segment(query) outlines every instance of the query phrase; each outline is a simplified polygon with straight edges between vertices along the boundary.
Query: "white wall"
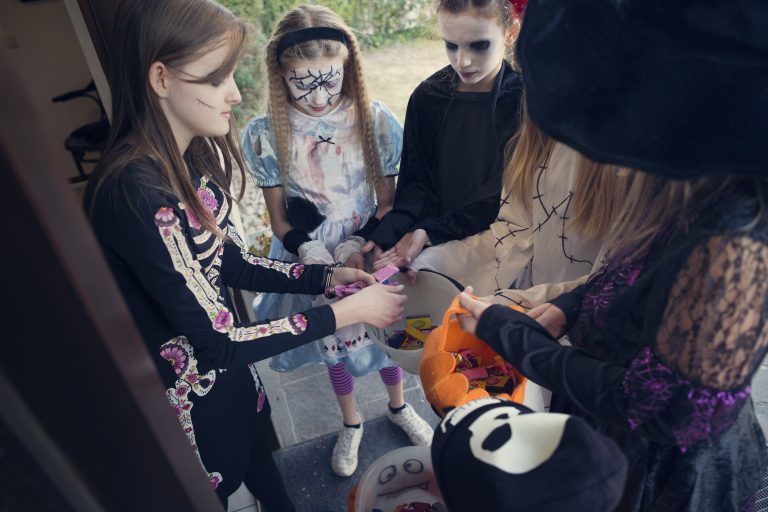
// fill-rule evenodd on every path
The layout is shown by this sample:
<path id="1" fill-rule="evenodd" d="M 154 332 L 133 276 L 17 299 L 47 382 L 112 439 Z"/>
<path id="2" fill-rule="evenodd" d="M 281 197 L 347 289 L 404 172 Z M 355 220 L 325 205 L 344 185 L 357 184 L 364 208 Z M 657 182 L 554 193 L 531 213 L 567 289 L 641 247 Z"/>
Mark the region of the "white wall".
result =
<path id="1" fill-rule="evenodd" d="M 50 98 L 65 92 L 84 87 L 92 78 L 64 4 L 61 0 L 38 0 L 24 4 L 17 0 L 0 0 L 0 42 L 9 49 L 15 64 L 21 75 L 39 117 L 43 122 L 43 129 L 46 135 L 61 152 L 68 166 L 60 171 L 63 177 L 77 176 L 77 172 L 69 152 L 64 149 L 64 141 L 71 131 L 82 125 L 99 120 L 99 112 L 94 102 L 86 98 L 80 98 L 64 103 L 52 103 Z M 35 141 L 30 141 L 30 149 L 34 149 Z M 86 172 L 93 168 L 85 165 Z"/>

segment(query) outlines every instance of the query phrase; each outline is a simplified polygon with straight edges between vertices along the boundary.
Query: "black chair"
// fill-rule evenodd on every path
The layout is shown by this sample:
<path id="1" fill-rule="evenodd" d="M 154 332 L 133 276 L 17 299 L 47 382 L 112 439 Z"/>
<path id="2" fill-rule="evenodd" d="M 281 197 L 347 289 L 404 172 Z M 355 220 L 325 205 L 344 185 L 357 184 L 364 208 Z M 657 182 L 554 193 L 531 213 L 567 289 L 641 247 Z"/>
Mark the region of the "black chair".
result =
<path id="1" fill-rule="evenodd" d="M 75 129 L 64 141 L 65 148 L 71 153 L 79 175 L 70 179 L 71 183 L 85 182 L 88 178 L 82 166 L 83 163 L 95 163 L 100 159 L 102 151 L 107 141 L 109 130 L 109 125 L 104 108 L 100 100 L 94 81 L 91 81 L 85 88 L 68 92 L 52 98 L 53 103 L 63 102 L 82 97 L 90 98 L 98 105 L 100 113 L 100 121 L 86 124 Z M 86 155 L 98 153 L 98 157 Z"/>

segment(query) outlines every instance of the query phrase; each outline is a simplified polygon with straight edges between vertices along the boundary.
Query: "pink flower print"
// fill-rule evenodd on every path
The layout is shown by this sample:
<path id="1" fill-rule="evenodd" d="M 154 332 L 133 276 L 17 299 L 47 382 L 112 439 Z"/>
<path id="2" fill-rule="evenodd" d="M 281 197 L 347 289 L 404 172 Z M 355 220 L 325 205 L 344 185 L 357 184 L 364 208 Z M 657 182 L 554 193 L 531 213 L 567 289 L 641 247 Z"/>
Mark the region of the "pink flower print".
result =
<path id="1" fill-rule="evenodd" d="M 300 264 L 297 264 L 292 266 L 291 271 L 291 275 L 293 279 L 298 279 L 303 273 L 305 269 L 304 265 Z"/>
<path id="2" fill-rule="evenodd" d="M 266 394 L 263 389 L 259 389 L 257 408 L 257 412 L 259 412 L 263 409 L 266 399 Z"/>
<path id="3" fill-rule="evenodd" d="M 160 227 L 168 227 L 173 225 L 177 219 L 175 213 L 171 208 L 167 207 L 162 207 L 155 213 L 155 224 Z"/>
<path id="4" fill-rule="evenodd" d="M 306 317 L 302 314 L 296 314 L 291 318 L 291 322 L 298 333 L 302 333 L 306 331 L 307 327 L 307 321 Z"/>
<path id="5" fill-rule="evenodd" d="M 222 479 L 220 475 L 218 473 L 214 473 L 209 475 L 209 479 L 212 490 L 216 490 L 218 486 Z"/>
<path id="6" fill-rule="evenodd" d="M 199 197 L 202 201 L 206 208 L 211 211 L 215 211 L 219 206 L 214 194 L 209 188 L 205 187 L 200 187 L 197 192 Z"/>
<path id="7" fill-rule="evenodd" d="M 221 331 L 228 327 L 232 325 L 233 319 L 231 313 L 225 309 L 219 311 L 214 320 L 213 326 L 217 331 Z"/>
<path id="8" fill-rule="evenodd" d="M 187 366 L 188 357 L 185 351 L 180 347 L 172 345 L 162 348 L 160 355 L 171 364 L 177 376 L 182 374 L 186 370 Z"/>
<path id="9" fill-rule="evenodd" d="M 196 216 L 193 211 L 189 210 L 186 210 L 187 217 L 189 224 L 192 228 L 196 230 L 200 230 L 201 228 L 201 224 Z"/>

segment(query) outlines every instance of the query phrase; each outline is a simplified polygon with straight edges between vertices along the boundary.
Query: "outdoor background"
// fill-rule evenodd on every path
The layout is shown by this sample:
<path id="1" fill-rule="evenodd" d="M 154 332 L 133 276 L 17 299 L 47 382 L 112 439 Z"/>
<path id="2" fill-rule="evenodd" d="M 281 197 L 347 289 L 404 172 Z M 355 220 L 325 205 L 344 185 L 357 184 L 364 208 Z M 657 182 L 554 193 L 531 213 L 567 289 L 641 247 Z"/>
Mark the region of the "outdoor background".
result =
<path id="1" fill-rule="evenodd" d="M 329 7 L 350 25 L 357 36 L 363 50 L 364 71 L 371 99 L 380 100 L 394 112 L 402 124 L 408 99 L 414 88 L 425 78 L 448 63 L 442 43 L 437 34 L 433 0 L 326 0 L 317 2 L 294 0 L 219 0 L 252 25 L 251 47 L 247 56 L 238 67 L 235 78 L 244 99 L 235 111 L 239 130 L 254 116 L 264 112 L 266 89 L 264 66 L 264 49 L 274 26 L 281 16 L 296 5 L 316 3 Z M 262 195 L 250 177 L 247 181 L 242 214 L 244 226 L 252 251 L 257 254 L 268 253 L 271 234 Z"/>

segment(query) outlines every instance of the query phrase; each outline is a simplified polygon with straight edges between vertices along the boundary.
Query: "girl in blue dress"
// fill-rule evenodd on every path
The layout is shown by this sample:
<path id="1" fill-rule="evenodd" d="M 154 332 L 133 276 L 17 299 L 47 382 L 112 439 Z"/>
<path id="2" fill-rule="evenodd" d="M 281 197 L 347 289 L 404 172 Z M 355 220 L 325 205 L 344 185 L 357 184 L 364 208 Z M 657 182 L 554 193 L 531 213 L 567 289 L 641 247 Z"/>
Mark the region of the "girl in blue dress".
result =
<path id="1" fill-rule="evenodd" d="M 268 114 L 253 119 L 244 130 L 242 141 L 248 163 L 264 193 L 273 233 L 270 257 L 293 262 L 335 264 L 363 268 L 362 233 L 391 209 L 394 185 L 402 144 L 402 128 L 384 104 L 369 101 L 361 66 L 359 46 L 348 26 L 327 7 L 303 5 L 289 12 L 278 23 L 266 50 L 269 91 Z M 433 431 L 403 399 L 402 372 L 368 337 L 362 324 L 357 324 L 273 358 L 271 365 L 277 371 L 290 371 L 311 363 L 325 363 L 343 415 L 343 425 L 332 456 L 332 468 L 339 476 L 350 476 L 357 467 L 357 451 L 363 432 L 362 419 L 354 404 L 354 378 L 378 369 L 390 397 L 388 417 L 408 434 L 414 445 L 429 446 Z M 296 295 L 262 294 L 253 306 L 257 317 L 278 317 L 297 308 L 322 305 L 333 298 Z"/>

